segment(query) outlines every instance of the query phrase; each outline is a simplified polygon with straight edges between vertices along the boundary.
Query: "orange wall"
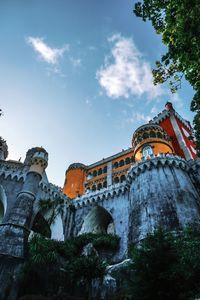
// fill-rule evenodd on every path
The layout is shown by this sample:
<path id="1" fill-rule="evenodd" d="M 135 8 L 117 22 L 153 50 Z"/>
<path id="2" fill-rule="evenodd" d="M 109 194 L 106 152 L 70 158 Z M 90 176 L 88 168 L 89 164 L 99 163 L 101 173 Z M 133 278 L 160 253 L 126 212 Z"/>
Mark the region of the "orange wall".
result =
<path id="1" fill-rule="evenodd" d="M 64 183 L 63 191 L 68 197 L 72 199 L 75 198 L 80 195 L 83 195 L 85 191 L 84 185 L 85 181 L 85 170 L 81 169 L 72 169 L 66 172 L 66 174 L 65 185 Z"/>

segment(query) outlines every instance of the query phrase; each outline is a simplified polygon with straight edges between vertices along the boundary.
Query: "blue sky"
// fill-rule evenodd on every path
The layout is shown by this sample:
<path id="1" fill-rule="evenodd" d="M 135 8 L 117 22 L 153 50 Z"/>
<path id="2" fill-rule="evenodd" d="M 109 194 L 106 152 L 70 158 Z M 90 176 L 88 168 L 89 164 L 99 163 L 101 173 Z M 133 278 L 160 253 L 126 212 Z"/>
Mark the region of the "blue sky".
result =
<path id="1" fill-rule="evenodd" d="M 2 137 L 7 140 L 9 148 L 9 159 L 25 159 L 25 154 L 28 149 L 35 146 L 43 146 L 49 153 L 49 164 L 47 172 L 50 181 L 60 186 L 63 185 L 65 171 L 70 163 L 77 162 L 89 164 L 118 152 L 131 146 L 131 138 L 135 129 L 146 122 L 164 108 L 166 101 L 171 100 L 179 113 L 188 120 L 192 121 L 193 116 L 189 109 L 193 91 L 186 82 L 182 83 L 182 89 L 174 97 L 170 94 L 167 85 L 154 87 L 152 83 L 151 70 L 155 62 L 165 50 L 161 42 L 161 37 L 155 34 L 150 24 L 143 22 L 132 14 L 132 9 L 135 1 L 124 0 L 0 0 L 0 7 L 0 107 L 4 112 L 4 116 L 0 122 Z"/>

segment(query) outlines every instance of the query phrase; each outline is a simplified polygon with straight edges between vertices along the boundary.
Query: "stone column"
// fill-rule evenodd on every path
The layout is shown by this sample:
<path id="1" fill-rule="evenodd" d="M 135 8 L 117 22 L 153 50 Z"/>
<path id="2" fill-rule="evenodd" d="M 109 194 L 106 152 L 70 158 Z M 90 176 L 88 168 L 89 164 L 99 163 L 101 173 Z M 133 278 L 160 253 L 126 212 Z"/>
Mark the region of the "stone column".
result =
<path id="1" fill-rule="evenodd" d="M 30 168 L 28 172 L 21 192 L 17 195 L 15 203 L 10 212 L 8 213 L 0 226 L 0 300 L 14 300 L 17 296 L 17 278 L 24 261 L 26 257 L 27 251 L 28 236 L 29 236 L 34 203 L 38 189 L 38 186 L 44 171 L 47 166 L 48 156 L 47 152 L 42 148 L 38 148 L 38 151 L 33 155 Z"/>

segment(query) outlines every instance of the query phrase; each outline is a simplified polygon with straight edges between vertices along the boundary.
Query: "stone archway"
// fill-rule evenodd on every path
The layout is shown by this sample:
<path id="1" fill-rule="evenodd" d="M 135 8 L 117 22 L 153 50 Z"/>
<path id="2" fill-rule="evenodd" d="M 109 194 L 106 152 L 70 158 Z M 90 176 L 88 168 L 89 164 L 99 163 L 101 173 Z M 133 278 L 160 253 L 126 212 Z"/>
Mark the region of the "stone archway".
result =
<path id="1" fill-rule="evenodd" d="M 7 206 L 7 198 L 4 190 L 2 186 L 0 184 L 0 223 L 2 223 L 3 218 L 6 212 Z"/>
<path id="2" fill-rule="evenodd" d="M 110 233 L 114 234 L 115 230 L 114 231 L 114 226 L 113 219 L 109 212 L 104 208 L 100 206 L 95 206 L 87 215 L 83 222 L 82 227 L 79 233 L 79 235 L 85 233 Z"/>

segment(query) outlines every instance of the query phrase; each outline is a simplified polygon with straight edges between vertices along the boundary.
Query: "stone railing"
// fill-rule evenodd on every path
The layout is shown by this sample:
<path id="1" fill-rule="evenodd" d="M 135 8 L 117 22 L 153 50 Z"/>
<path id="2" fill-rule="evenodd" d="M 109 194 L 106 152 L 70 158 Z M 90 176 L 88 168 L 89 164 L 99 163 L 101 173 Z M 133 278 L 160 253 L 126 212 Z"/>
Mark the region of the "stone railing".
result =
<path id="1" fill-rule="evenodd" d="M 180 168 L 184 170 L 188 171 L 192 169 L 188 162 L 184 159 L 183 158 L 176 155 L 168 154 L 160 154 L 156 156 L 152 155 L 149 159 L 143 159 L 140 161 L 134 164 L 130 169 L 127 174 L 127 183 L 131 183 L 134 178 L 147 170 L 150 170 L 154 168 L 158 168 L 161 166 L 173 166 L 177 168 Z"/>

